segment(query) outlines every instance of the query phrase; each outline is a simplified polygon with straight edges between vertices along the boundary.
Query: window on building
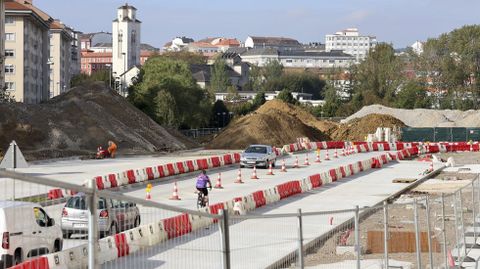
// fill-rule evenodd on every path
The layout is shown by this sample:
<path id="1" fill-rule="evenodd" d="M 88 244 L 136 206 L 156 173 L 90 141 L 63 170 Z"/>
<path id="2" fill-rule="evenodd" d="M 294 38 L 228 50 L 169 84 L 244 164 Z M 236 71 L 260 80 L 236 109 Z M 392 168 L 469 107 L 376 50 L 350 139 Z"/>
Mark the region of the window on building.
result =
<path id="1" fill-rule="evenodd" d="M 5 24 L 14 24 L 15 22 L 15 21 L 14 17 L 10 16 L 6 16 L 5 19 Z"/>
<path id="2" fill-rule="evenodd" d="M 14 74 L 15 70 L 15 69 L 14 65 L 10 64 L 6 64 L 8 65 L 5 65 L 5 74 Z"/>
<path id="3" fill-rule="evenodd" d="M 15 41 L 15 33 L 5 33 L 5 40 L 8 41 Z"/>
<path id="4" fill-rule="evenodd" d="M 15 57 L 15 50 L 11 49 L 6 49 L 5 52 L 5 57 Z"/>
<path id="5" fill-rule="evenodd" d="M 5 82 L 6 89 L 10 91 L 16 90 L 15 89 L 15 82 Z"/>
<path id="6" fill-rule="evenodd" d="M 287 63 L 291 63 L 294 62 L 290 59 L 287 59 L 286 61 Z"/>

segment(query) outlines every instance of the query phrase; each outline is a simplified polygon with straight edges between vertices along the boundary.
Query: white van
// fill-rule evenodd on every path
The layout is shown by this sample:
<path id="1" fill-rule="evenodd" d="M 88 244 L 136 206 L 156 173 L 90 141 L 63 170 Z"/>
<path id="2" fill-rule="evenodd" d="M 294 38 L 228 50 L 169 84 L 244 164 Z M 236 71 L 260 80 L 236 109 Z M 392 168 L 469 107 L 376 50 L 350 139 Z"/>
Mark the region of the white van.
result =
<path id="1" fill-rule="evenodd" d="M 2 239 L 2 243 L 0 249 L 0 268 L 6 268 L 19 263 L 28 258 L 54 252 L 61 251 L 63 243 L 61 228 L 57 225 L 55 225 L 55 221 L 47 215 L 44 209 L 39 205 L 34 203 L 11 201 L 0 201 L 0 235 Z"/>

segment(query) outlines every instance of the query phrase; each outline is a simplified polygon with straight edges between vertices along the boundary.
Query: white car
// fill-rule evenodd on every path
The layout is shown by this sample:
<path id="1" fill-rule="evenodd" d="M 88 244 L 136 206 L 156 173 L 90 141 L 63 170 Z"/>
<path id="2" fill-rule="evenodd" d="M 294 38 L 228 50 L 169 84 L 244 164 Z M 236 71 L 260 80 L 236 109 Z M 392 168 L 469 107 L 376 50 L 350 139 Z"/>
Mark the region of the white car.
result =
<path id="1" fill-rule="evenodd" d="M 275 167 L 276 155 L 271 146 L 267 145 L 251 145 L 241 154 L 240 167 L 252 167 L 254 166 L 259 167 L 263 167 L 267 168 L 271 162 L 273 167 Z"/>
<path id="2" fill-rule="evenodd" d="M 61 251 L 63 245 L 62 232 L 59 225 L 55 225 L 55 221 L 49 217 L 43 208 L 39 205 L 34 203 L 13 201 L 0 201 L 0 235 L 2 238 L 2 243 L 0 249 L 0 268 L 6 268 L 19 263 L 31 257 Z"/>

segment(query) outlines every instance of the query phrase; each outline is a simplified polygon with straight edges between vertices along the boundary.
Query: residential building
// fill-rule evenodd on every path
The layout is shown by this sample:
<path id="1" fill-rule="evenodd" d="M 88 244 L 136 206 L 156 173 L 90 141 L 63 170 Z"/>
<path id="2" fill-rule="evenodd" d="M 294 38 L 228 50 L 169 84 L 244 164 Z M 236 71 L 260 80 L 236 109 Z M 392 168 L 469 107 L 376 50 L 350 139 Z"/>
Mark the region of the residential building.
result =
<path id="1" fill-rule="evenodd" d="M 422 54 L 423 52 L 424 43 L 419 41 L 414 42 L 411 46 L 411 47 L 414 53 L 416 53 L 418 55 Z"/>
<path id="2" fill-rule="evenodd" d="M 251 49 L 246 51 L 240 55 L 242 61 L 259 66 L 265 66 L 270 61 L 277 60 L 286 68 L 348 68 L 355 60 L 353 56 L 339 51 L 332 51 L 328 52 L 316 51 L 290 50 L 280 50 L 273 48 L 260 48 L 256 49 Z"/>
<path id="3" fill-rule="evenodd" d="M 49 28 L 53 20 L 49 15 L 32 5 L 31 0 L 7 0 L 5 3 L 5 66 L 5 80 L 7 88 L 17 102 L 34 103 L 39 103 L 49 98 L 49 65 L 48 67 L 50 45 L 49 38 Z"/>
<path id="4" fill-rule="evenodd" d="M 72 37 L 71 46 L 71 54 L 70 73 L 73 75 L 77 75 L 81 73 L 81 51 L 80 36 L 82 33 L 78 31 L 73 30 L 71 33 Z"/>
<path id="5" fill-rule="evenodd" d="M 268 37 L 252 36 L 248 36 L 245 42 L 244 47 L 253 49 L 260 48 L 271 48 L 279 50 L 295 50 L 302 49 L 302 45 L 296 40 L 291 38 L 281 37 Z"/>
<path id="6" fill-rule="evenodd" d="M 219 52 L 220 52 L 219 47 L 210 43 L 206 42 L 192 42 L 187 45 L 185 49 L 190 52 L 197 53 L 205 55 L 203 56 L 211 57 L 215 55 Z"/>
<path id="7" fill-rule="evenodd" d="M 75 56 L 74 47 L 75 31 L 71 28 L 65 25 L 56 19 L 50 26 L 50 57 L 49 61 L 50 71 L 50 83 L 49 90 L 50 98 L 61 94 L 70 89 L 70 84 L 72 76 L 79 73 L 73 73 L 75 69 L 72 65 L 78 64 L 74 61 L 79 59 Z"/>
<path id="8" fill-rule="evenodd" d="M 299 101 L 300 103 L 305 104 L 309 104 L 313 106 L 323 105 L 326 102 L 323 100 L 312 100 L 312 94 L 306 93 L 292 92 L 292 97 Z M 237 93 L 241 101 L 252 101 L 259 92 L 253 91 L 238 91 Z M 215 100 L 228 101 L 228 98 L 231 94 L 227 92 L 216 92 L 215 95 Z M 276 91 L 272 92 L 265 92 L 265 98 L 267 101 L 275 99 L 279 95 L 280 91 Z"/>
<path id="9" fill-rule="evenodd" d="M 195 41 L 191 38 L 187 38 L 189 37 L 181 36 L 183 37 L 177 37 L 172 40 L 173 41 L 168 42 L 163 46 L 162 50 L 165 51 L 180 51 L 184 49 L 188 44 L 193 42 Z"/>
<path id="10" fill-rule="evenodd" d="M 107 32 L 103 32 L 90 33 L 82 34 L 81 33 L 79 37 L 81 45 L 81 50 L 88 50 L 93 46 L 96 44 L 105 43 L 111 43 L 112 41 L 112 34 Z"/>
<path id="11" fill-rule="evenodd" d="M 126 95 L 126 86 L 127 84 L 125 75 L 121 76 L 121 74 L 124 74 L 133 67 L 140 65 L 140 55 L 141 33 L 141 21 L 138 20 L 136 14 L 137 9 L 130 5 L 126 4 L 118 8 L 117 13 L 117 18 L 113 21 L 112 28 L 113 41 L 112 44 L 112 71 L 118 75 L 117 81 L 119 81 L 121 85 L 119 91 L 121 94 Z"/>
<path id="12" fill-rule="evenodd" d="M 191 64 L 190 67 L 191 72 L 198 85 L 203 89 L 207 88 L 210 84 L 211 80 L 213 65 L 203 64 Z M 234 86 L 238 89 L 245 85 L 249 78 L 242 77 L 242 74 L 238 73 L 229 66 L 227 66 L 226 70 L 229 80 L 230 84 Z"/>
<path id="13" fill-rule="evenodd" d="M 365 59 L 370 49 L 376 46 L 377 41 L 375 36 L 360 35 L 357 28 L 350 28 L 337 32 L 334 34 L 327 34 L 325 38 L 325 50 L 328 52 L 335 50 L 340 50 L 346 53 L 354 56 L 357 62 Z"/>
<path id="14" fill-rule="evenodd" d="M 4 66 L 5 50 L 5 2 L 4 0 L 0 0 L 0 90 L 4 89 L 4 74 L 5 68 Z"/>

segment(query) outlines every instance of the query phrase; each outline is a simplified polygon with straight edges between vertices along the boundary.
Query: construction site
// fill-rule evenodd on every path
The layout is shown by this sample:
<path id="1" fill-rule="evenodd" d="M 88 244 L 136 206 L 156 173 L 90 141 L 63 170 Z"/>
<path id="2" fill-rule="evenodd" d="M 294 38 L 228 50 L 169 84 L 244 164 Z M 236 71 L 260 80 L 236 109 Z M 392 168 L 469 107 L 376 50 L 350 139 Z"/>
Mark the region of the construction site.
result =
<path id="1" fill-rule="evenodd" d="M 480 255 L 478 222 L 480 218 L 480 144 L 473 137 L 480 126 L 479 113 L 474 111 L 404 110 L 375 105 L 366 107 L 340 122 L 320 120 L 302 108 L 276 100 L 269 101 L 250 114 L 235 118 L 215 136 L 205 142 L 183 136 L 179 131 L 159 125 L 116 93 L 99 83 L 76 88 L 41 105 L 0 104 L 0 144 L 4 158 L 2 166 L 0 173 L 1 199 L 37 203 L 58 224 L 63 224 L 68 216 L 69 200 L 78 198 L 78 193 L 103 199 L 116 199 L 138 209 L 138 219 L 132 227 L 115 227 L 99 237 L 93 229 L 82 235 L 63 229 L 62 248 L 25 260 L 22 264 L 47 264 L 46 268 L 87 268 L 92 259 L 103 268 L 264 268 L 457 268 L 476 268 Z M 243 149 L 256 144 L 273 146 L 273 158 L 263 168 L 241 166 L 247 160 Z M 206 170 L 213 185 L 207 206 L 199 209 L 195 184 L 198 172 Z M 435 138 L 441 137 L 442 128 L 449 128 L 450 138 L 459 137 L 457 141 L 403 141 L 407 132 L 432 132 Z M 116 158 L 95 159 L 95 150 L 111 139 L 119 146 Z"/>

